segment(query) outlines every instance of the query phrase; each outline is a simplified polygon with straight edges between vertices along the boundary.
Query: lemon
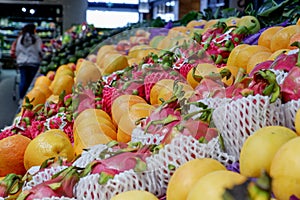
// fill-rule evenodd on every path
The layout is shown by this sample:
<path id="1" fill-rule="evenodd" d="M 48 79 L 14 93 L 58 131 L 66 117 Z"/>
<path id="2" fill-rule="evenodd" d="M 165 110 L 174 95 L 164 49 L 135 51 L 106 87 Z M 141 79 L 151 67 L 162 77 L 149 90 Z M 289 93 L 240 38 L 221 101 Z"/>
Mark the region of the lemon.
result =
<path id="1" fill-rule="evenodd" d="M 255 131 L 252 135 L 247 138 L 242 147 L 240 155 L 240 174 L 251 177 L 257 177 L 261 175 L 262 170 L 269 172 L 271 163 L 274 156 L 278 149 L 285 143 L 291 139 L 295 138 L 297 135 L 294 131 L 286 127 L 282 126 L 266 126 Z"/>
<path id="2" fill-rule="evenodd" d="M 47 159 L 54 157 L 58 157 L 65 158 L 69 161 L 73 159 L 75 155 L 73 147 L 66 133 L 59 129 L 52 129 L 44 132 L 39 135 L 32 140 L 31 140 L 26 149 L 24 155 L 24 165 L 26 170 L 27 170 L 33 166 L 39 166 Z"/>

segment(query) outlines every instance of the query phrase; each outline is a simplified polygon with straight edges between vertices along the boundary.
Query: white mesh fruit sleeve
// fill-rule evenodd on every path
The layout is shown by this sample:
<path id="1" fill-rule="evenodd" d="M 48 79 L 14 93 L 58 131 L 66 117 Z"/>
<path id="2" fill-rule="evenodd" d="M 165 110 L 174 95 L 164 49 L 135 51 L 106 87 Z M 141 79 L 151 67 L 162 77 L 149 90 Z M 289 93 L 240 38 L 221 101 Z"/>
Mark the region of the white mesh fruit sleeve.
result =
<path id="1" fill-rule="evenodd" d="M 240 153 L 241 148 L 243 144 L 247 137 L 260 128 L 265 126 L 276 125 L 284 125 L 285 123 L 283 114 L 281 110 L 281 102 L 278 98 L 275 103 L 270 103 L 270 97 L 258 95 L 256 95 L 240 98 L 242 99 L 233 100 L 215 109 L 212 116 L 214 124 L 222 135 L 227 153 L 234 156 L 238 158 Z"/>

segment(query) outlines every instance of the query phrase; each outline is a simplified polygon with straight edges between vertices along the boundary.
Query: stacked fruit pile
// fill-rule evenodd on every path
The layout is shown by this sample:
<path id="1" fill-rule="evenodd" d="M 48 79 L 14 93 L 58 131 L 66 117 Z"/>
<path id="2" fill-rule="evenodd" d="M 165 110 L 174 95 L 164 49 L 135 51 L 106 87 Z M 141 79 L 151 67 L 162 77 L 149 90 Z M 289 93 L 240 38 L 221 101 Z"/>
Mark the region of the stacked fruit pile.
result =
<path id="1" fill-rule="evenodd" d="M 0 176 L 4 177 L 0 183 L 2 190 L 0 197 L 23 199 L 40 199 L 48 197 L 60 199 L 123 199 L 144 198 L 191 199 L 254 199 L 258 198 L 299 199 L 299 164 L 298 151 L 300 130 L 299 55 L 300 20 L 295 24 L 284 26 L 273 26 L 260 31 L 260 23 L 254 16 L 244 16 L 239 18 L 192 21 L 185 26 L 178 26 L 160 32 L 156 29 L 136 29 L 131 37 L 117 41 L 112 44 L 102 43 L 95 54 L 61 65 L 54 71 L 50 70 L 36 79 L 33 87 L 27 94 L 22 105 L 22 109 L 10 127 L 6 127 L 0 134 Z M 257 44 L 246 43 L 248 38 L 258 33 Z"/>

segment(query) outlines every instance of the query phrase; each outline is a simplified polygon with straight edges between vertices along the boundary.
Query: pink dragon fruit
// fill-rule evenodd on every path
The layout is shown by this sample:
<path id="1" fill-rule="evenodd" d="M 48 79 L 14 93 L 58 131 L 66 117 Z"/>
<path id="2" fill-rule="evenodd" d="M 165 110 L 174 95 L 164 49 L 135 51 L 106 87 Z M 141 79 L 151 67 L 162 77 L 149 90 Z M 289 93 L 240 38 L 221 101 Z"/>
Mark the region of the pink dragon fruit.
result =
<path id="1" fill-rule="evenodd" d="M 174 110 L 174 108 L 166 107 L 168 108 L 158 109 L 154 110 L 150 115 L 145 121 L 142 125 L 143 128 L 145 132 L 155 134 L 165 135 L 168 131 L 172 129 L 172 127 L 179 123 L 181 119 L 181 115 L 179 111 L 178 110 Z"/>
<path id="2" fill-rule="evenodd" d="M 285 103 L 292 100 L 296 100 L 300 99 L 300 69 L 298 66 L 294 66 L 289 72 L 288 74 L 281 85 L 281 93 L 283 102 Z"/>
<path id="3" fill-rule="evenodd" d="M 195 102 L 191 104 L 197 105 L 197 106 L 203 108 L 198 111 L 193 112 L 189 112 L 186 114 L 182 116 L 182 120 L 171 129 L 165 136 L 162 141 L 162 144 L 169 144 L 173 138 L 177 136 L 178 134 L 182 134 L 187 136 L 191 136 L 198 140 L 203 140 L 206 142 L 210 141 L 210 140 L 218 135 L 218 131 L 215 129 L 209 127 L 210 121 L 211 123 L 212 113 L 212 109 L 208 108 L 205 104 L 197 102 L 196 104 Z M 191 118 L 197 116 L 195 115 L 200 115 L 195 118 Z"/>
<path id="4" fill-rule="evenodd" d="M 297 61 L 297 57 L 298 55 L 296 53 L 287 55 L 287 54 L 282 53 L 284 54 L 280 54 L 274 61 L 270 67 L 272 69 L 278 70 L 282 70 L 287 72 L 289 71 L 296 65 Z"/>
<path id="5" fill-rule="evenodd" d="M 0 197 L 6 198 L 7 197 L 10 195 L 13 195 L 17 193 L 21 188 L 23 184 L 22 177 L 22 176 L 11 173 L 11 174 L 6 175 L 0 182 Z"/>
<path id="6" fill-rule="evenodd" d="M 244 89 L 241 93 L 246 93 L 246 95 L 250 94 L 255 95 L 260 94 L 258 95 L 269 96 L 271 97 L 270 101 L 271 103 L 275 102 L 280 95 L 280 87 L 277 82 L 276 79 L 276 74 L 273 72 L 269 70 L 260 70 L 254 74 L 253 77 L 252 81 L 249 84 L 248 88 Z"/>
<path id="7" fill-rule="evenodd" d="M 48 197 L 74 197 L 74 193 L 73 192 L 75 184 L 79 181 L 79 174 L 75 166 L 71 166 L 67 168 L 56 174 L 49 180 L 39 184 L 33 187 L 29 190 L 25 190 L 21 192 L 21 193 L 17 199 L 20 200 L 31 200 Z"/>
<path id="8" fill-rule="evenodd" d="M 88 164 L 82 173 L 82 176 L 85 176 L 89 174 L 100 174 L 100 178 L 99 183 L 104 184 L 110 179 L 114 177 L 115 175 L 128 170 L 132 169 L 137 172 L 141 172 L 146 170 L 147 168 L 146 162 L 146 158 L 152 154 L 150 150 L 150 146 L 145 145 L 139 149 L 133 151 L 129 149 L 120 149 L 115 152 L 109 152 L 107 153 L 113 156 L 100 160 L 95 160 Z"/>
<path id="9" fill-rule="evenodd" d="M 200 82 L 195 89 L 195 93 L 191 98 L 190 100 L 193 101 L 197 101 L 201 99 L 210 98 L 214 98 L 218 97 L 223 98 L 225 97 L 225 88 L 223 83 L 221 80 L 221 76 L 219 75 L 211 75 L 213 76 L 208 76 L 203 78 Z"/>
<path id="10" fill-rule="evenodd" d="M 272 60 L 268 60 L 257 64 L 252 70 L 249 74 L 249 75 L 251 78 L 254 74 L 255 73 L 260 70 L 269 69 L 271 68 L 273 62 Z"/>

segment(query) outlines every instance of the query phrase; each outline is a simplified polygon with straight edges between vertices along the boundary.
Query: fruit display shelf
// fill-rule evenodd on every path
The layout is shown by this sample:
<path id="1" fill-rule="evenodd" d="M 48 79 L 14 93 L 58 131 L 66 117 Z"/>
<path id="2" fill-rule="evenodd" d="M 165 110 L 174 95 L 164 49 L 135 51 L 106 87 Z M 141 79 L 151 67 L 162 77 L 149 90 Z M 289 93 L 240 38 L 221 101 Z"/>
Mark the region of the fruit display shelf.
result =
<path id="1" fill-rule="evenodd" d="M 268 48 L 265 43 L 249 44 L 244 41 L 254 34 L 246 25 L 231 26 L 232 20 L 214 21 L 214 26 L 200 27 L 191 25 L 157 28 L 140 28 L 127 30 L 103 40 L 84 58 L 80 58 L 74 63 L 68 63 L 57 66 L 56 70 L 38 75 L 28 94 L 33 95 L 22 106 L 22 111 L 12 125 L 1 132 L 2 141 L 16 133 L 30 138 L 30 142 L 24 154 L 25 174 L 14 179 L 19 185 L 19 198 L 28 196 L 43 199 L 111 199 L 124 192 L 132 190 L 147 191 L 162 199 L 168 198 L 168 190 L 171 179 L 179 168 L 192 160 L 206 158 L 214 160 L 230 173 L 243 178 L 256 186 L 261 183 L 259 177 L 247 177 L 239 167 L 242 150 L 245 143 L 256 131 L 267 127 L 288 129 L 294 137 L 299 132 L 296 118 L 300 105 L 298 87 L 291 89 L 291 85 L 299 84 L 295 78 L 300 74 L 297 65 L 299 51 L 295 48 L 287 53 L 283 52 L 262 67 L 257 63 L 250 63 L 251 57 L 258 58 L 256 54 L 263 52 L 267 61 L 276 50 Z M 35 151 L 35 158 L 28 149 L 39 149 L 44 147 L 32 144 L 50 132 L 61 135 L 65 141 L 53 155 L 41 163 L 37 158 L 44 156 L 41 150 Z M 263 189 L 269 200 L 272 195 L 280 195 L 277 188 L 271 188 L 268 174 L 263 174 L 268 182 Z M 300 31 L 299 24 L 284 27 L 277 31 L 292 29 L 296 35 Z M 37 196 L 43 189 L 47 189 L 49 197 Z M 50 142 L 54 140 L 52 136 L 46 142 L 49 146 L 58 148 L 56 144 Z M 260 145 L 254 153 L 260 154 L 267 145 Z M 290 38 L 285 38 L 286 48 L 293 48 L 290 44 Z M 246 20 L 257 24 L 257 20 L 250 20 L 254 16 L 244 16 Z M 288 196 L 298 195 L 296 190 L 284 193 Z M 71 145 L 66 155 L 60 156 L 66 147 Z M 283 60 L 291 59 L 283 67 L 279 63 Z M 222 188 L 221 192 L 232 192 Z M 225 182 L 232 179 L 224 177 Z M 279 38 L 276 32 L 273 37 Z M 279 174 L 272 172 L 273 177 Z M 9 196 L 14 192 L 10 189 Z"/>

